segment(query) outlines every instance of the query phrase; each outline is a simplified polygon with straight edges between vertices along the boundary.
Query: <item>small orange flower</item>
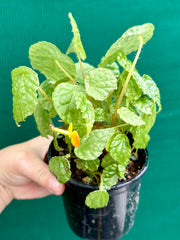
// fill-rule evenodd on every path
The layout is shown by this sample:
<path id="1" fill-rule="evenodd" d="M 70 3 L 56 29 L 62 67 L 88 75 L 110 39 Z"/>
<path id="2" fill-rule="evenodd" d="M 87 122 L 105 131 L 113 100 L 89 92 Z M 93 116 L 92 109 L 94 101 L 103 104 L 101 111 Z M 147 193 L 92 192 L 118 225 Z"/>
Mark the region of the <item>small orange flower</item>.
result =
<path id="1" fill-rule="evenodd" d="M 77 131 L 73 131 L 69 136 L 71 140 L 71 144 L 75 147 L 79 147 L 80 145 L 80 139 L 78 134 Z"/>

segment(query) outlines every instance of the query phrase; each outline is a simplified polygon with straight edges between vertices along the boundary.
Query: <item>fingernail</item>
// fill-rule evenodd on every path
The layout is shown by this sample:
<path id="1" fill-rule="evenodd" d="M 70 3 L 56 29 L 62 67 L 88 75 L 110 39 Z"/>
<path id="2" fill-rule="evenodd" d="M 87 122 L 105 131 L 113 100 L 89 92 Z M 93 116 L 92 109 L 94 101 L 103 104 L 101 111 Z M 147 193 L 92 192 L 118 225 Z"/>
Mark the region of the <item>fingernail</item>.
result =
<path id="1" fill-rule="evenodd" d="M 62 194 L 63 190 L 63 185 L 58 182 L 56 178 L 51 178 L 49 182 L 49 191 L 54 194 L 57 195 L 58 195 Z"/>

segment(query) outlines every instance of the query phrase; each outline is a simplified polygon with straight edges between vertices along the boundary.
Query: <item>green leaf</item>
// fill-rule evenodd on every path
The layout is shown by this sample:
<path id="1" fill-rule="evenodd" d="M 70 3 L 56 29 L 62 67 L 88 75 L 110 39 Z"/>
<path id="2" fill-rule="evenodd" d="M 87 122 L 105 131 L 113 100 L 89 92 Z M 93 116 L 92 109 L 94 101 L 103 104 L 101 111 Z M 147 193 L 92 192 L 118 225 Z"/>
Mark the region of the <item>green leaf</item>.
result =
<path id="1" fill-rule="evenodd" d="M 69 13 L 69 15 L 67 16 L 69 16 L 72 28 L 72 33 L 73 31 L 74 36 L 70 45 L 68 49 L 66 54 L 72 53 L 73 52 L 77 53 L 82 60 L 85 60 L 86 58 L 86 54 L 85 52 L 82 44 L 80 35 L 79 30 L 77 26 L 76 22 L 73 17 L 71 13 Z"/>
<path id="2" fill-rule="evenodd" d="M 54 108 L 53 103 L 49 102 L 52 101 L 52 94 L 54 90 L 54 89 L 50 83 L 49 84 L 49 80 L 45 80 L 40 86 L 41 88 L 45 93 L 48 96 L 46 97 L 40 90 L 38 91 L 39 95 L 39 101 L 44 109 L 48 111 L 51 116 L 51 117 L 55 117 L 57 114 Z M 47 97 L 48 97 L 50 100 L 47 99 Z"/>
<path id="3" fill-rule="evenodd" d="M 119 67 L 117 63 L 115 62 L 111 63 L 113 64 L 109 64 L 105 67 L 110 70 L 111 70 L 116 78 L 118 78 L 120 74 Z"/>
<path id="4" fill-rule="evenodd" d="M 142 96 L 142 97 L 138 99 L 138 100 L 133 103 L 132 103 L 135 108 L 143 113 L 148 114 L 146 115 L 152 114 L 152 108 L 154 107 L 154 103 L 153 100 L 152 100 L 145 96 Z"/>
<path id="5" fill-rule="evenodd" d="M 100 100 L 102 101 L 106 99 L 117 87 L 117 80 L 114 75 L 110 70 L 103 68 L 98 68 L 93 70 L 92 70 L 86 75 L 85 82 L 86 92 L 92 97 L 96 100 Z"/>
<path id="6" fill-rule="evenodd" d="M 50 129 L 50 124 L 52 124 L 51 118 L 49 116 L 48 112 L 44 109 L 40 103 L 39 102 L 36 106 L 34 113 L 34 117 L 36 122 L 37 128 L 42 136 L 45 137 L 49 136 L 47 135 L 52 135 L 52 133 Z"/>
<path id="7" fill-rule="evenodd" d="M 78 63 L 75 63 L 76 71 L 76 82 L 83 84 L 84 83 L 84 79 L 83 78 L 81 69 L 79 61 Z M 83 62 L 82 61 L 82 65 L 85 76 L 86 76 L 86 74 L 90 71 L 94 69 L 95 68 L 91 65 L 87 63 Z"/>
<path id="8" fill-rule="evenodd" d="M 98 159 L 87 161 L 88 160 L 75 159 L 76 165 L 78 169 L 82 169 L 84 172 L 88 170 L 91 171 L 97 171 L 98 169 L 100 160 Z"/>
<path id="9" fill-rule="evenodd" d="M 82 92 L 77 92 L 76 97 L 75 95 L 75 100 L 77 108 L 78 109 L 80 110 L 82 114 L 82 118 L 83 118 L 87 128 L 87 134 L 89 134 L 93 126 L 95 119 L 95 115 L 93 106 L 91 102 L 87 99 L 86 95 Z"/>
<path id="10" fill-rule="evenodd" d="M 49 166 L 49 170 L 56 176 L 58 181 L 61 183 L 66 183 L 71 177 L 70 165 L 68 160 L 66 158 L 62 157 L 53 157 L 50 159 Z"/>
<path id="11" fill-rule="evenodd" d="M 161 107 L 160 94 L 159 90 L 156 84 L 152 79 L 151 77 L 147 75 L 143 75 L 143 79 L 145 80 L 146 85 L 149 90 L 149 97 L 153 99 L 153 100 L 158 106 L 159 107 L 158 112 L 162 111 L 161 110 Z"/>
<path id="12" fill-rule="evenodd" d="M 137 149 L 141 149 L 146 148 L 147 145 L 150 138 L 149 134 L 148 134 L 150 130 L 154 124 L 156 117 L 156 107 L 155 102 L 153 106 L 151 109 L 151 114 L 147 114 L 149 115 L 142 113 L 141 116 L 142 119 L 145 123 L 145 125 L 140 126 L 131 128 L 131 131 L 133 135 L 134 142 L 133 143 L 133 147 Z"/>
<path id="13" fill-rule="evenodd" d="M 82 123 L 81 116 L 81 110 L 79 110 L 77 109 L 76 100 L 76 94 L 79 92 L 83 91 L 83 88 L 77 85 L 72 84 L 68 83 L 60 83 L 55 89 L 53 93 L 52 98 L 54 105 L 55 108 L 58 114 L 63 121 L 68 124 L 73 123 L 77 124 L 77 123 L 81 124 Z"/>
<path id="14" fill-rule="evenodd" d="M 57 63 L 73 78 L 75 78 L 76 74 L 75 64 L 74 63 L 71 58 L 64 54 L 53 44 L 45 41 L 41 41 L 31 46 L 29 50 L 29 57 L 33 68 L 38 70 L 43 74 L 45 75 L 47 79 L 51 79 L 51 81 L 58 82 L 66 81 L 70 78 L 61 70 L 57 64 Z"/>
<path id="15" fill-rule="evenodd" d="M 131 75 L 131 77 L 125 92 L 125 96 L 126 96 L 129 102 L 131 102 L 140 98 L 142 94 L 142 91 L 137 84 L 134 78 Z M 121 75 L 120 74 L 120 79 L 122 86 L 123 86 L 126 80 L 128 73 L 127 71 L 123 71 Z"/>
<path id="16" fill-rule="evenodd" d="M 95 121 L 100 121 L 98 122 L 106 121 L 106 114 L 104 109 L 100 108 L 96 108 L 95 111 Z"/>
<path id="17" fill-rule="evenodd" d="M 90 208 L 95 208 L 93 209 L 102 208 L 108 205 L 109 198 L 109 194 L 106 191 L 102 190 L 97 190 L 95 191 L 94 191 L 88 194 L 86 198 L 85 204 Z"/>
<path id="18" fill-rule="evenodd" d="M 115 134 L 113 139 L 112 140 L 110 146 L 110 152 L 109 152 L 112 157 L 120 164 L 124 166 L 126 166 L 131 156 L 131 148 L 129 142 L 129 140 L 127 136 L 119 132 Z"/>
<path id="19" fill-rule="evenodd" d="M 108 167 L 108 166 L 113 164 L 117 162 L 111 157 L 111 156 L 108 152 L 102 160 L 101 166 L 104 168 Z"/>
<path id="20" fill-rule="evenodd" d="M 104 67 L 108 64 L 110 64 L 116 60 L 118 52 L 121 50 L 127 55 L 134 51 L 137 51 L 139 47 L 139 36 L 141 36 L 143 40 L 143 44 L 146 44 L 151 38 L 153 34 L 154 28 L 153 24 L 149 23 L 146 23 L 146 24 L 135 26 L 129 29 L 112 45 L 103 58 L 102 58 L 100 63 L 99 66 Z"/>
<path id="21" fill-rule="evenodd" d="M 118 168 L 117 164 L 114 164 L 110 165 L 103 170 L 102 179 L 101 181 L 103 182 L 102 187 L 105 190 L 109 190 L 112 186 L 116 184 L 118 180 Z"/>
<path id="22" fill-rule="evenodd" d="M 124 165 L 118 164 L 118 175 L 120 178 L 124 178 L 125 173 L 126 169 L 126 166 Z"/>
<path id="23" fill-rule="evenodd" d="M 12 78 L 12 83 L 13 103 L 13 113 L 14 119 L 17 125 L 20 121 L 24 121 L 26 117 L 32 115 L 36 107 L 37 101 L 37 90 L 39 86 L 39 82 L 37 74 L 31 69 L 27 67 L 23 66 L 16 68 L 11 72 Z"/>
<path id="24" fill-rule="evenodd" d="M 85 136 L 85 137 L 81 139 L 81 145 L 77 148 L 75 148 L 75 155 L 79 158 L 85 160 L 90 160 L 97 159 L 101 154 L 106 145 L 107 142 L 110 137 L 114 134 L 115 130 L 114 128 L 108 128 L 104 129 L 97 129 L 90 132 L 89 136 Z"/>
<path id="25" fill-rule="evenodd" d="M 132 111 L 125 107 L 120 107 L 122 108 L 118 109 L 118 113 L 121 119 L 125 122 L 131 125 L 136 126 L 140 126 L 145 124 L 143 120 Z"/>

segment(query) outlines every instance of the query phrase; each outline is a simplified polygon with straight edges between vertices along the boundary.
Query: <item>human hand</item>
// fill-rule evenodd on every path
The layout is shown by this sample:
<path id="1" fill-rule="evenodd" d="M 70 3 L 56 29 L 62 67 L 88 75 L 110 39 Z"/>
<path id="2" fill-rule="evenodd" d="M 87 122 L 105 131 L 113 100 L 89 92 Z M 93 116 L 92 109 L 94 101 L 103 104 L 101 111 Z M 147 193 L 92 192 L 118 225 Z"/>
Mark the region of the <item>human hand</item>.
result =
<path id="1" fill-rule="evenodd" d="M 53 175 L 49 172 L 47 164 L 43 161 L 48 150 L 49 145 L 52 139 L 51 138 L 47 139 L 40 136 L 26 142 L 19 144 L 14 145 L 0 150 L 0 212 L 14 199 L 30 199 L 39 198 L 47 196 L 51 194 L 60 195 L 64 192 L 64 184 L 60 184 Z"/>

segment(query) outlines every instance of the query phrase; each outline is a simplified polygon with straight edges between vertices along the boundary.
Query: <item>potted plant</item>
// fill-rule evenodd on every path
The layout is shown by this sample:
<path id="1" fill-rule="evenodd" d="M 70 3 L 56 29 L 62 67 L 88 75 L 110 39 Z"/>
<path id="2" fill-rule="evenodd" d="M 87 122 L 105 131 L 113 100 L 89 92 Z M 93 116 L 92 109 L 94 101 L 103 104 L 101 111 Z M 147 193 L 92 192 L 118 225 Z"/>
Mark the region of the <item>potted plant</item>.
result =
<path id="1" fill-rule="evenodd" d="M 156 115 L 161 109 L 160 96 L 158 88 L 150 76 L 146 75 L 141 76 L 135 67 L 143 45 L 152 38 L 154 28 L 152 24 L 148 23 L 130 28 L 111 46 L 96 68 L 88 63 L 84 62 L 86 55 L 82 44 L 78 27 L 71 13 L 68 13 L 72 27 L 73 39 L 65 55 L 54 44 L 42 41 L 31 46 L 29 50 L 29 57 L 33 69 L 37 70 L 45 76 L 45 80 L 40 84 L 37 73 L 29 67 L 21 66 L 12 70 L 13 92 L 13 113 L 16 124 L 23 121 L 30 115 L 34 116 L 40 134 L 45 137 L 51 134 L 54 138 L 49 151 L 49 168 L 61 183 L 66 183 L 66 189 L 63 196 L 68 220 L 72 229 L 81 237 L 91 239 L 117 239 L 124 235 L 132 226 L 138 202 L 138 197 L 141 177 L 147 168 L 148 158 L 146 147 L 149 140 L 149 132 L 155 121 Z M 127 59 L 127 55 L 137 50 L 133 63 Z M 75 52 L 78 60 L 76 64 L 68 55 Z"/>

